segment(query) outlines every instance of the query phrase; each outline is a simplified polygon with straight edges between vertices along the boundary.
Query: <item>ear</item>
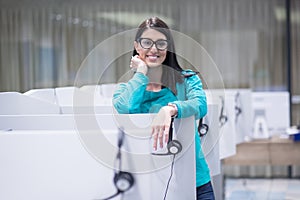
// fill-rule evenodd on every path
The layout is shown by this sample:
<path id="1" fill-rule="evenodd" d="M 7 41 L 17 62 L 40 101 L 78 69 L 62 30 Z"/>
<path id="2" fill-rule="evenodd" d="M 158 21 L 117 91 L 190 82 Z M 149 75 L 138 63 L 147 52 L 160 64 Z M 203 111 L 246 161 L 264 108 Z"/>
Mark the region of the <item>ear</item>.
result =
<path id="1" fill-rule="evenodd" d="M 139 42 L 134 41 L 134 47 L 138 54 L 139 54 L 140 48 L 139 44 L 137 43 Z"/>

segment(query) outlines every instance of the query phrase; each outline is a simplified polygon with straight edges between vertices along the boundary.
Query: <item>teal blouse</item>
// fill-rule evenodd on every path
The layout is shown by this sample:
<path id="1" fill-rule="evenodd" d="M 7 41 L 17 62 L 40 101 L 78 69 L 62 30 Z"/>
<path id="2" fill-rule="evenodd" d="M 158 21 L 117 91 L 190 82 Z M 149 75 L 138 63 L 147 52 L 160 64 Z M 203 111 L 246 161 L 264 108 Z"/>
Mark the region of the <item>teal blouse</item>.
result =
<path id="1" fill-rule="evenodd" d="M 176 96 L 171 92 L 169 88 L 163 88 L 158 92 L 154 92 L 145 90 L 144 95 L 144 97 L 141 104 L 140 109 L 141 110 L 136 113 L 158 113 L 161 107 L 165 106 L 166 105 L 171 101 L 173 101 L 177 100 Z"/>
<path id="2" fill-rule="evenodd" d="M 167 87 L 158 92 L 147 91 L 146 88 L 149 82 L 148 77 L 141 73 L 135 73 L 132 79 L 131 79 L 126 83 L 120 83 L 113 95 L 113 104 L 117 111 L 122 114 L 147 113 L 157 113 L 160 108 L 170 103 L 176 104 L 178 111 L 177 118 L 182 118 L 189 117 L 193 115 L 195 116 L 195 131 L 196 177 L 196 186 L 198 187 L 210 181 L 210 173 L 204 156 L 202 151 L 199 134 L 198 135 L 196 120 L 205 116 L 207 112 L 207 105 L 205 93 L 202 88 L 202 83 L 199 77 L 195 75 L 184 79 L 184 83 L 177 83 L 176 87 L 177 91 L 176 97 Z M 192 70 L 184 70 L 182 74 L 192 74 Z"/>

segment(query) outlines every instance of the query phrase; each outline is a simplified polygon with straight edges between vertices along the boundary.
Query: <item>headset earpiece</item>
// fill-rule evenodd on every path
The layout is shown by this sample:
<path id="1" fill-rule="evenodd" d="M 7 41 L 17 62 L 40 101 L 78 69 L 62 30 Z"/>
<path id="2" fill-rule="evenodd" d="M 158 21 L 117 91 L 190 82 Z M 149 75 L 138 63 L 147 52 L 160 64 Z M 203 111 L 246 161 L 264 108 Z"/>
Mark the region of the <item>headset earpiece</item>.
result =
<path id="1" fill-rule="evenodd" d="M 114 183 L 116 187 L 118 190 L 118 192 L 124 192 L 130 189 L 134 184 L 134 179 L 131 173 L 126 172 L 122 171 L 119 171 L 121 172 L 115 174 L 114 179 Z"/>
<path id="2" fill-rule="evenodd" d="M 161 153 L 163 154 L 157 153 L 152 153 L 152 155 L 161 155 L 159 156 L 168 155 L 175 155 L 181 152 L 182 150 L 182 146 L 180 142 L 178 140 L 174 139 L 173 138 L 173 129 L 174 117 L 173 119 L 172 117 L 171 122 L 169 130 L 169 136 L 168 140 L 167 147 L 168 152 L 166 153 Z"/>
<path id="3" fill-rule="evenodd" d="M 117 196 L 121 193 L 125 192 L 131 188 L 134 184 L 134 178 L 132 174 L 128 172 L 123 171 L 117 171 L 119 172 L 115 172 L 115 174 L 113 180 L 115 186 L 118 192 L 102 200 L 108 200 L 113 198 Z M 119 170 L 121 169 L 121 148 L 123 144 L 124 140 L 124 136 L 125 134 L 123 128 L 119 128 L 118 144 L 118 152 L 116 156 L 116 162 L 118 159 L 119 163 Z"/>
<path id="4" fill-rule="evenodd" d="M 201 137 L 207 134 L 209 129 L 209 126 L 206 124 L 201 124 L 198 128 L 198 129 L 200 136 Z"/>
<path id="5" fill-rule="evenodd" d="M 168 143 L 167 147 L 168 149 L 168 153 L 172 155 L 175 155 L 181 152 L 182 151 L 182 147 L 181 143 L 177 140 L 172 140 Z"/>
<path id="6" fill-rule="evenodd" d="M 203 119 L 202 117 L 199 121 L 198 130 L 200 137 L 201 137 L 207 134 L 209 129 L 209 126 L 208 125 L 203 123 Z"/>

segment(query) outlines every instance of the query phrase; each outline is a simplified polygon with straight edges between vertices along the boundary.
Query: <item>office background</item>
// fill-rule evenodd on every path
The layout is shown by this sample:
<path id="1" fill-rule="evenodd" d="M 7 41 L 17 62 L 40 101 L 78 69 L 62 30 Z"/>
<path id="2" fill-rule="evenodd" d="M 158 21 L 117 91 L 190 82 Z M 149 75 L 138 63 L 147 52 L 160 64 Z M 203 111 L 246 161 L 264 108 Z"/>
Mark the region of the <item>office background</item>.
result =
<path id="1" fill-rule="evenodd" d="M 118 33 L 135 28 L 146 18 L 153 16 L 158 16 L 165 20 L 174 30 L 184 33 L 198 42 L 205 48 L 220 70 L 226 88 L 249 88 L 255 91 L 291 91 L 291 124 L 300 124 L 300 86 L 299 82 L 300 68 L 299 48 L 300 44 L 300 0 L 192 0 L 188 1 L 164 0 L 141 1 L 137 0 L 87 0 L 83 1 L 71 0 L 54 0 L 50 1 L 26 0 L 22 1 L 12 0 L 0 0 L 0 91 L 15 91 L 24 92 L 34 88 L 42 88 L 72 86 L 78 69 L 88 54 L 100 43 L 111 36 Z M 239 167 L 227 169 L 227 174 L 262 176 L 287 176 L 287 171 L 285 167 L 266 166 L 262 167 Z M 101 79 L 101 83 L 113 83 L 129 69 L 125 58 L 112 63 L 108 78 Z M 193 49 L 186 49 L 186 54 L 194 54 Z M 295 177 L 299 175 L 299 168 L 294 168 Z M 207 80 L 213 81 L 215 77 L 203 77 Z M 117 45 L 123 45 L 121 40 Z"/>

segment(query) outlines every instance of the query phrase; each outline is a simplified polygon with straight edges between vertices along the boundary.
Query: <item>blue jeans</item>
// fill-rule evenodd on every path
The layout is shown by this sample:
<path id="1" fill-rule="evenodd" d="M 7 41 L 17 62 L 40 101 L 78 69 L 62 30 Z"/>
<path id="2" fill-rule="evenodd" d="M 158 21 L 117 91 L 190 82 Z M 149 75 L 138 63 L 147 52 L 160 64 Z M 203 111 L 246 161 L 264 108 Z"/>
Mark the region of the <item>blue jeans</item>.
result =
<path id="1" fill-rule="evenodd" d="M 205 184 L 196 188 L 196 192 L 197 200 L 215 200 L 214 195 L 213 187 L 212 186 L 211 182 L 209 182 Z"/>

